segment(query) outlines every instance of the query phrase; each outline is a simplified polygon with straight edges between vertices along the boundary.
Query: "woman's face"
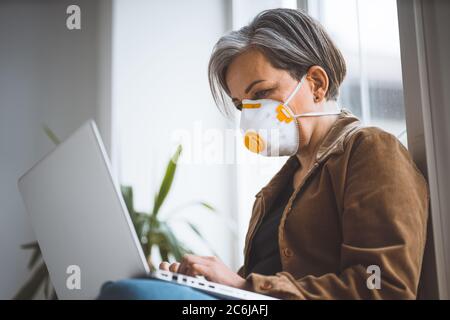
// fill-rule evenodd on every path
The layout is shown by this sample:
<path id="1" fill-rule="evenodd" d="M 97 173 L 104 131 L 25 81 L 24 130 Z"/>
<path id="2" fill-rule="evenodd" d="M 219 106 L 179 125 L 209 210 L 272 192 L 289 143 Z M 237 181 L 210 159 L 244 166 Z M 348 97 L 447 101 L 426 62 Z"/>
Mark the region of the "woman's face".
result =
<path id="1" fill-rule="evenodd" d="M 270 63 L 268 59 L 258 50 L 250 50 L 243 53 L 234 59 L 227 70 L 226 79 L 227 85 L 234 104 L 239 109 L 243 99 L 271 99 L 284 102 L 293 91 L 298 83 L 287 71 L 275 68 Z M 296 94 L 290 102 L 289 106 L 295 114 L 323 111 L 321 109 L 328 86 L 328 78 L 325 71 L 320 66 L 313 66 L 309 70 L 301 89 Z M 314 130 L 321 125 L 321 118 L 308 117 L 310 118 L 296 118 L 300 123 L 300 148 L 304 149 L 309 144 Z"/>

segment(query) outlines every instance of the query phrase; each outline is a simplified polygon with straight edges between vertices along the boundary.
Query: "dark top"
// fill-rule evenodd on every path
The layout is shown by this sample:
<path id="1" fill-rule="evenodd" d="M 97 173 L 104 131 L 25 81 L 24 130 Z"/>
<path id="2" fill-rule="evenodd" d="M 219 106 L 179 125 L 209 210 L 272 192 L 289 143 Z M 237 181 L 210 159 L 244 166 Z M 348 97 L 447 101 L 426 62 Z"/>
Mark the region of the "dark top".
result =
<path id="1" fill-rule="evenodd" d="M 253 272 L 265 275 L 274 275 L 278 272 L 282 271 L 278 240 L 278 229 L 281 217 L 289 199 L 293 191 L 292 182 L 290 179 L 286 184 L 273 203 L 270 209 L 264 216 L 253 238 L 249 258 L 248 271 L 247 275 Z"/>

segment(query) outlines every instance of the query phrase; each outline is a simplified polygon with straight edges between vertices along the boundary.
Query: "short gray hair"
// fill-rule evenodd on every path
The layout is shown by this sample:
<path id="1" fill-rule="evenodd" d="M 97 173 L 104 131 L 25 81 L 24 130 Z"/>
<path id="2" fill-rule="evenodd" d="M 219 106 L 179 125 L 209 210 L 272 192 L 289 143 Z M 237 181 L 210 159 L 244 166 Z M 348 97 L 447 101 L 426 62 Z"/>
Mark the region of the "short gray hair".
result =
<path id="1" fill-rule="evenodd" d="M 256 49 L 263 53 L 274 67 L 288 71 L 295 79 L 300 80 L 310 67 L 316 65 L 321 66 L 326 72 L 329 78 L 329 86 L 326 96 L 327 100 L 336 100 L 339 93 L 339 87 L 346 75 L 346 64 L 342 55 L 320 23 L 315 20 L 300 10 L 279 8 L 279 9 L 265 10 L 257 15 L 250 24 L 236 31 L 232 31 L 221 37 L 214 47 L 208 66 L 208 75 L 211 91 L 216 103 L 226 114 L 230 114 L 226 107 L 226 101 L 225 94 L 231 96 L 226 83 L 226 72 L 233 59 L 242 53 L 250 49 Z"/>

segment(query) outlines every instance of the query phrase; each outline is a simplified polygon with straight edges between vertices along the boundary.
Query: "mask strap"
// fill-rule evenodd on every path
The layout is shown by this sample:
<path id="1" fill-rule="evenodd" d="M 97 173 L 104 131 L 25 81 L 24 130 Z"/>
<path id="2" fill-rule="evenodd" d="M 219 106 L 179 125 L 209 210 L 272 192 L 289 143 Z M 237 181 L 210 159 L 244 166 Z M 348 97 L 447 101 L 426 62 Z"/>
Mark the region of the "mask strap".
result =
<path id="1" fill-rule="evenodd" d="M 300 89 L 301 88 L 303 83 L 306 76 L 303 76 L 299 83 L 297 85 L 294 90 L 283 104 L 283 105 L 288 106 L 289 103 L 295 95 Z"/>
<path id="2" fill-rule="evenodd" d="M 331 112 L 311 112 L 298 115 L 294 115 L 292 116 L 296 118 L 299 117 L 314 117 L 319 116 L 336 115 L 340 114 L 342 111 L 342 109 L 339 110 Z M 289 110 L 291 110 L 288 104 L 300 89 L 306 77 L 306 75 L 304 75 L 301 79 L 299 83 L 298 83 L 293 91 L 283 104 L 284 106 L 288 107 Z"/>
<path id="3" fill-rule="evenodd" d="M 339 111 L 329 112 L 312 112 L 296 115 L 293 116 L 296 117 L 313 117 L 320 116 L 333 115 L 337 115 L 341 113 L 343 111 L 341 110 L 337 110 Z"/>

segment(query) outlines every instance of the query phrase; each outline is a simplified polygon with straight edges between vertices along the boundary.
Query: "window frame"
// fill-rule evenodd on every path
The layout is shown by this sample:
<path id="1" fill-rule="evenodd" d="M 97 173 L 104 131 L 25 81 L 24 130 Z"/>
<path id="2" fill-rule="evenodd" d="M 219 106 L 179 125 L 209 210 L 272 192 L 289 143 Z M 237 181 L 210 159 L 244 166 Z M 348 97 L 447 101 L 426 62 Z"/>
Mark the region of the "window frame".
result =
<path id="1" fill-rule="evenodd" d="M 433 61 L 439 61 L 439 57 L 444 49 L 435 50 L 431 44 L 438 39 L 434 36 L 439 24 L 434 19 L 432 11 L 438 4 L 434 1 L 427 2 L 420 0 L 397 0 L 400 38 L 405 105 L 405 111 L 408 134 L 408 145 L 413 158 L 421 171 L 427 176 L 430 193 L 430 213 L 427 238 L 427 245 L 424 256 L 422 277 L 419 287 L 423 291 L 419 298 L 431 299 L 450 299 L 450 263 L 448 253 L 450 249 L 450 242 L 445 236 L 444 231 L 449 225 L 450 204 L 446 201 L 449 191 L 444 181 L 450 179 L 449 174 L 442 168 L 442 161 L 448 158 L 448 148 L 442 148 L 442 142 L 447 140 L 442 129 L 442 119 L 439 115 L 446 106 L 444 101 L 440 101 L 435 97 L 442 97 L 443 86 L 436 85 L 442 72 L 439 67 Z"/>

